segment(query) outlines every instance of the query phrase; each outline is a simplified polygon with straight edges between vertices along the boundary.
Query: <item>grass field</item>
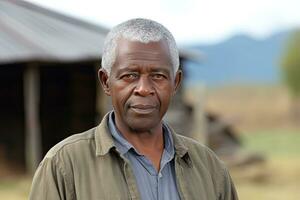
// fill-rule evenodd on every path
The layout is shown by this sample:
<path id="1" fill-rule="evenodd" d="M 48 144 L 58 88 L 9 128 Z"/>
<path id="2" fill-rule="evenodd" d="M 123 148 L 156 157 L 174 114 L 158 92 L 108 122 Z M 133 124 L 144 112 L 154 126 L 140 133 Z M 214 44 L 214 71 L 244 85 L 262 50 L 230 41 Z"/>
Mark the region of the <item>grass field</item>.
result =
<path id="1" fill-rule="evenodd" d="M 282 86 L 230 86 L 219 88 L 203 88 L 197 85 L 197 87 L 186 89 L 186 101 L 195 106 L 199 105 L 207 110 L 218 114 L 224 120 L 234 124 L 234 127 L 241 131 L 249 131 L 277 129 L 281 130 L 289 129 L 292 127 L 300 128 L 300 123 L 294 122 L 291 118 L 291 99 L 288 90 Z"/>
<path id="2" fill-rule="evenodd" d="M 235 169 L 231 171 L 234 180 L 241 200 L 299 200 L 300 198 L 300 131 L 295 130 L 293 131 L 276 131 L 259 131 L 249 134 L 244 134 L 243 139 L 247 151 L 255 152 L 259 152 L 265 155 L 267 159 L 265 164 L 255 166 L 251 166 L 239 169 Z"/>
<path id="3" fill-rule="evenodd" d="M 14 177 L 10 178 L 0 179 L 0 199 L 3 200 L 27 200 L 28 198 L 28 194 L 30 189 L 31 179 L 30 177 Z"/>
<path id="4" fill-rule="evenodd" d="M 242 135 L 246 151 L 259 152 L 265 155 L 267 159 L 266 163 L 256 166 L 251 166 L 230 170 L 236 185 L 240 199 L 243 200 L 299 200 L 300 198 L 300 134 L 297 130 L 291 131 L 279 131 L 281 130 L 269 131 L 258 131 L 245 134 Z M 18 177 L 2 180 L 0 180 L 0 199 L 7 200 L 23 200 L 27 199 L 31 181 L 29 177 Z"/>

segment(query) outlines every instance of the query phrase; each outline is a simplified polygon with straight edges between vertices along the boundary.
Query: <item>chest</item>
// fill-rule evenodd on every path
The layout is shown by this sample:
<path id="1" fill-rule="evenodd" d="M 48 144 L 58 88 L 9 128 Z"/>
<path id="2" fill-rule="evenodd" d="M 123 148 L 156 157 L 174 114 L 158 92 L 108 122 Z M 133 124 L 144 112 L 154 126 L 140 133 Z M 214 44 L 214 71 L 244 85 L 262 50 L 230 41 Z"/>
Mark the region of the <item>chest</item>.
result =
<path id="1" fill-rule="evenodd" d="M 142 182 L 138 181 L 144 179 L 137 179 L 136 175 L 130 162 L 125 162 L 122 158 L 115 156 L 103 156 L 93 160 L 94 163 L 88 162 L 78 162 L 73 170 L 73 181 L 72 186 L 76 194 L 76 199 L 81 200 L 90 199 L 88 200 L 109 199 L 123 200 L 132 199 L 142 199 L 143 195 L 139 192 L 139 186 Z M 175 177 L 174 184 L 176 185 L 180 199 L 217 199 L 215 193 L 216 193 L 214 184 L 209 172 L 202 169 L 201 170 L 196 167 L 190 167 L 183 162 L 175 158 L 174 165 L 174 171 Z"/>
<path id="2" fill-rule="evenodd" d="M 173 156 L 169 155 L 165 150 L 160 161 L 160 168 L 157 170 L 153 163 L 145 156 L 135 156 L 130 153 L 125 154 L 128 160 L 132 169 L 141 199 L 166 200 L 176 200 L 180 199 L 177 187 L 176 180 L 174 165 L 174 161 Z"/>

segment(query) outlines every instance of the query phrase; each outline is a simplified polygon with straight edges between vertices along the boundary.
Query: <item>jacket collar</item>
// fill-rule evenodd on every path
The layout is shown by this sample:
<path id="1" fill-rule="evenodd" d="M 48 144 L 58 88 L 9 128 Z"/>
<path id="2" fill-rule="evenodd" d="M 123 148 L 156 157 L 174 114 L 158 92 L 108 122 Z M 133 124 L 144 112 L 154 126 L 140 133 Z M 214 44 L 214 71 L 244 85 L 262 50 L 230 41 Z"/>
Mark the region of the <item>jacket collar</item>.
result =
<path id="1" fill-rule="evenodd" d="M 167 125 L 170 131 L 173 138 L 174 146 L 176 154 L 181 158 L 187 154 L 188 152 L 188 148 L 184 143 L 182 138 L 168 125 Z"/>
<path id="2" fill-rule="evenodd" d="M 103 118 L 103 119 L 100 124 L 96 127 L 95 134 L 96 152 L 96 156 L 103 156 L 107 154 L 115 146 L 111 133 L 110 133 L 108 125 L 109 113 L 107 113 Z M 176 134 L 176 133 L 169 125 L 168 127 L 169 129 L 173 138 L 175 153 L 181 158 L 187 154 L 188 152 L 188 148 L 184 143 L 182 138 Z"/>
<path id="3" fill-rule="evenodd" d="M 95 134 L 96 152 L 96 156 L 103 156 L 107 154 L 110 150 L 111 149 L 115 146 L 111 133 L 110 133 L 108 125 L 109 113 L 107 113 L 103 118 L 100 124 L 96 127 Z"/>

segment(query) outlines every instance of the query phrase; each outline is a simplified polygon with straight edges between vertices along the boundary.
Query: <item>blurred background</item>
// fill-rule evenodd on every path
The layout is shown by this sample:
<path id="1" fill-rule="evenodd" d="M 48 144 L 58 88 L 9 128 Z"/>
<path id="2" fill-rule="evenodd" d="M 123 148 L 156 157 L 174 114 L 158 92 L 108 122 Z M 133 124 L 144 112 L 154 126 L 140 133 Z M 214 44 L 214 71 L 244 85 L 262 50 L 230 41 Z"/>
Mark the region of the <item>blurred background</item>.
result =
<path id="1" fill-rule="evenodd" d="M 184 72 L 184 81 L 165 118 L 179 133 L 193 138 L 207 145 L 216 152 L 229 168 L 241 200 L 296 200 L 300 199 L 300 37 L 300 2 L 296 0 L 261 0 L 243 1 L 231 0 L 223 1 L 185 0 L 120 1 L 80 0 L 0 0 L 0 168 L 0 199 L 16 200 L 27 199 L 34 170 L 47 151 L 56 143 L 72 134 L 86 130 L 98 124 L 102 117 L 111 107 L 107 98 L 102 92 L 97 80 L 96 73 L 100 66 L 103 41 L 110 28 L 128 19 L 139 17 L 150 18 L 163 24 L 173 33 L 180 51 L 181 68 Z"/>

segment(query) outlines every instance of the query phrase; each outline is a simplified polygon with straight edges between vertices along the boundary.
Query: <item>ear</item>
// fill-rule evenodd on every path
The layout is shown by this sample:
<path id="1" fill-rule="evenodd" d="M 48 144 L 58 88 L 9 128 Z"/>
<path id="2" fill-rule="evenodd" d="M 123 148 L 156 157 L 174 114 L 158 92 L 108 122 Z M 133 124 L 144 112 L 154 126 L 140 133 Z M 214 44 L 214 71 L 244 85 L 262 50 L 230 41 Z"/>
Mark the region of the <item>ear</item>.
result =
<path id="1" fill-rule="evenodd" d="M 173 95 L 175 95 L 181 83 L 183 74 L 182 70 L 178 70 L 176 73 L 175 78 L 174 82 L 175 81 L 174 85 L 175 83 L 174 91 Z"/>
<path id="2" fill-rule="evenodd" d="M 111 93 L 109 85 L 109 76 L 106 70 L 102 68 L 101 67 L 98 71 L 98 78 L 106 95 L 110 96 L 111 94 Z"/>

